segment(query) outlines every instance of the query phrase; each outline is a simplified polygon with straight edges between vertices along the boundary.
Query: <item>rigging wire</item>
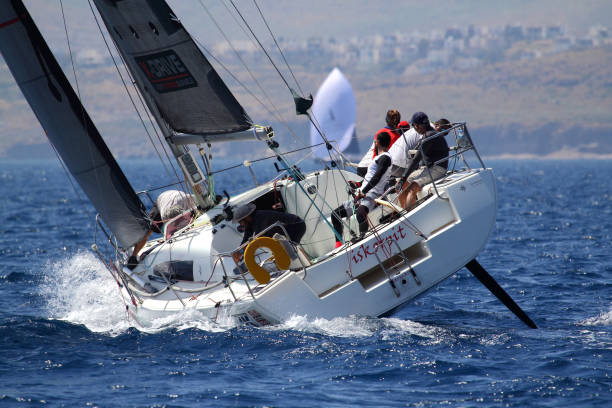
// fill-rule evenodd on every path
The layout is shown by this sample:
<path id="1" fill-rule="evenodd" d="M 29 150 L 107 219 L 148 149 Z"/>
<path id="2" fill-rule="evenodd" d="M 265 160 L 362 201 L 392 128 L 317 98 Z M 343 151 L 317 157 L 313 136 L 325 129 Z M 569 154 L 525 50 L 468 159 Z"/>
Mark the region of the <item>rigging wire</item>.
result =
<path id="1" fill-rule="evenodd" d="M 258 44 L 282 80 L 285 84 L 288 89 L 291 90 L 291 88 L 287 81 L 273 60 L 270 55 L 252 29 L 242 14 L 237 7 L 233 0 L 229 0 L 241 19 L 252 35 L 255 40 Z"/>
<path id="2" fill-rule="evenodd" d="M 229 45 L 232 50 L 261 92 L 264 96 L 268 103 L 274 109 L 272 110 L 265 104 L 241 81 L 217 58 L 201 42 L 194 38 L 194 40 L 200 48 L 201 48 L 216 62 L 253 98 L 271 115 L 284 125 L 292 136 L 296 144 L 298 144 L 298 139 L 295 132 L 283 118 L 279 110 L 267 93 L 264 88 L 254 75 L 229 38 L 213 16 L 203 3 L 199 0 L 201 6 L 215 25 Z M 241 29 L 247 38 L 255 45 L 252 37 L 250 37 L 242 25 L 237 20 L 235 16 L 230 10 L 228 6 L 221 0 L 227 11 Z"/>
<path id="3" fill-rule="evenodd" d="M 234 0 L 229 0 L 245 25 L 251 34 L 278 74 L 289 90 L 293 95 L 295 91 L 291 87 L 284 76 L 263 45 L 234 2 Z M 331 146 L 327 138 L 317 122 L 316 125 L 311 114 L 307 112 L 306 113 L 308 117 L 326 143 L 326 146 Z M 284 61 L 288 64 L 276 39 L 262 13 L 258 6 L 257 7 L 270 33 L 282 56 Z M 332 149 L 327 149 L 332 163 L 334 160 L 330 151 Z M 347 185 L 348 183 L 343 174 L 342 177 Z M 293 71 L 289 68 L 289 69 L 293 76 Z M 299 89 L 299 83 L 296 81 Z"/>
<path id="4" fill-rule="evenodd" d="M 320 144 L 308 146 L 290 151 L 284 152 L 282 153 L 283 155 L 288 154 L 294 153 L 303 150 L 310 149 L 313 147 L 319 146 L 323 144 L 324 143 L 320 143 Z M 214 171 L 212 174 L 216 174 L 243 166 L 242 162 L 241 164 L 240 164 L 219 170 Z M 275 158 L 278 156 L 276 155 L 272 155 L 266 157 L 253 160 L 248 160 L 252 163 L 253 163 L 270 159 Z M 306 157 L 301 159 L 297 163 L 301 162 L 302 161 L 309 156 L 307 155 Z M 309 155 L 312 154 L 311 152 Z"/>
<path id="5" fill-rule="evenodd" d="M 270 105 L 274 106 L 273 102 L 269 97 L 244 60 L 231 41 L 212 14 L 204 4 L 202 0 L 198 0 L 200 5 L 217 28 L 231 48 L 234 53 L 248 73 L 251 78 L 262 92 L 265 97 Z M 244 32 L 244 28 L 240 25 L 239 25 L 243 30 Z M 276 108 L 275 106 L 275 111 L 279 111 Z M 226 4 L 222 2 L 222 4 Z"/>
<path id="6" fill-rule="evenodd" d="M 286 59 L 284 54 L 281 49 L 279 44 L 261 10 L 256 0 L 253 0 L 253 2 L 258 11 L 274 42 L 280 54 L 296 84 L 301 94 L 305 94 L 304 93 L 287 60 Z"/>
<path id="7" fill-rule="evenodd" d="M 299 90 L 302 95 L 304 94 L 299 82 L 296 77 L 281 48 L 262 11 L 257 2 L 257 0 L 253 0 L 253 2 L 258 11 L 260 16 L 266 27 L 284 62 Z M 307 115 L 315 128 L 320 135 L 326 143 L 326 147 L 329 147 L 329 142 L 324 134 L 323 130 L 315 116 L 312 112 L 308 113 L 307 111 Z M 331 161 L 334 162 L 336 158 L 332 157 L 331 149 L 327 149 Z M 339 155 L 340 153 L 339 149 L 338 151 Z"/>
<path id="8" fill-rule="evenodd" d="M 277 40 L 259 6 L 256 0 L 252 0 L 259 13 L 282 58 L 293 78 L 301 94 L 304 94 L 297 79 L 294 74 Z M 333 146 L 331 145 L 318 121 L 312 113 L 313 112 L 305 112 L 308 118 L 322 138 L 326 143 L 326 148 L 333 168 L 333 165 L 337 159 L 332 154 L 332 150 Z M 263 46 L 256 36 L 256 39 L 264 51 L 289 89 L 293 94 L 294 92 L 276 66 L 267 52 L 263 48 Z M 242 15 L 238 12 L 243 20 L 253 35 L 255 35 Z M 348 182 L 341 171 L 340 173 L 342 178 L 347 186 Z M 230 0 L 236 9 L 238 11 L 236 5 Z"/>
<path id="9" fill-rule="evenodd" d="M 294 92 L 281 72 L 271 57 L 242 14 L 237 7 L 233 0 L 229 0 L 238 14 L 257 42 L 262 50 L 281 78 L 287 87 L 293 94 Z M 299 90 L 303 94 L 301 87 L 285 57 L 283 52 L 260 8 L 255 0 L 253 0 L 256 7 L 274 42 L 281 56 L 292 76 Z M 313 120 L 313 114 L 306 112 L 307 115 L 318 132 L 326 143 L 331 146 L 327 138 L 322 129 L 316 120 Z M 328 149 L 330 160 L 334 161 L 330 151 L 332 149 Z"/>
<path id="10" fill-rule="evenodd" d="M 80 101 L 81 99 L 80 90 L 72 51 L 71 47 L 63 5 L 63 1 L 59 0 L 68 49 L 70 56 L 77 94 Z M 51 146 L 59 161 L 80 203 L 85 211 L 85 214 L 89 214 L 90 212 L 84 203 L 85 202 L 75 185 L 72 177 L 60 155 L 53 143 L 50 142 Z M 81 107 L 82 123 L 85 123 L 85 113 L 84 108 L 81 102 Z M 88 150 L 91 157 L 91 149 Z M 96 178 L 98 177 L 97 172 L 95 172 Z"/>

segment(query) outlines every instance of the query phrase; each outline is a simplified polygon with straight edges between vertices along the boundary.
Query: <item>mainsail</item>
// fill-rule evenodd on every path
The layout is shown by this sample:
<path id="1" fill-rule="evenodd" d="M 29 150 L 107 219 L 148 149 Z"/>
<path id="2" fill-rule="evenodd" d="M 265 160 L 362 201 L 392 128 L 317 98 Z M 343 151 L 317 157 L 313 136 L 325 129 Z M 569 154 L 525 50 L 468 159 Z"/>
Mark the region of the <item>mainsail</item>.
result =
<path id="1" fill-rule="evenodd" d="M 323 130 L 328 140 L 335 140 L 340 151 L 349 154 L 359 154 L 359 147 L 357 142 L 355 129 L 356 113 L 356 100 L 350 83 L 338 68 L 334 68 L 317 91 L 311 111 Z M 321 136 L 316 128 L 311 124 L 311 145 L 323 143 Z M 314 149 L 315 158 L 329 159 L 324 145 Z"/>
<path id="2" fill-rule="evenodd" d="M 145 208 L 125 177 L 47 45 L 21 0 L 5 1 L 0 9 L 0 50 L 17 83 L 45 131 L 49 139 L 105 223 L 115 235 L 122 247 L 126 248 L 138 242 L 148 231 L 149 227 Z"/>
<path id="3" fill-rule="evenodd" d="M 190 134 L 210 135 L 240 132 L 251 128 L 252 121 L 212 67 L 165 1 L 137 0 L 94 0 L 97 8 L 141 91 L 149 96 L 149 103 L 153 103 L 162 119 L 175 131 Z M 205 139 L 214 142 L 214 136 Z"/>

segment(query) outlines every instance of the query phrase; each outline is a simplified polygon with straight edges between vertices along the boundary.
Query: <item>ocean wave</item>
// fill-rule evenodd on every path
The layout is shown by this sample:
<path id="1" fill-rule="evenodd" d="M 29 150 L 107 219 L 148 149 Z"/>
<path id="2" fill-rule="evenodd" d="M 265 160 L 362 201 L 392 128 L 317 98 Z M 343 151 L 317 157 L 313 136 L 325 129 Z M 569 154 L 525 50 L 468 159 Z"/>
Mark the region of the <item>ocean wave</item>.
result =
<path id="1" fill-rule="evenodd" d="M 226 331 L 237 326 L 236 322 L 230 317 L 226 318 L 220 317 L 214 322 L 200 312 L 194 309 L 186 309 L 173 314 L 155 319 L 144 325 L 140 323 L 135 327 L 139 330 L 148 333 L 158 333 L 167 330 L 173 330 L 182 331 L 190 329 L 194 329 L 213 333 Z"/>
<path id="2" fill-rule="evenodd" d="M 372 318 L 358 317 L 353 316 L 349 317 L 342 317 L 330 319 L 318 318 L 310 320 L 307 316 L 296 315 L 279 325 L 270 327 L 271 330 L 292 330 L 302 332 L 314 333 L 334 337 L 368 337 L 373 335 L 377 329 L 377 324 Z"/>
<path id="3" fill-rule="evenodd" d="M 92 253 L 87 251 L 80 251 L 75 254 L 44 266 L 43 278 L 39 288 L 39 294 L 45 301 L 48 317 L 69 322 L 75 324 L 82 324 L 92 332 L 105 333 L 114 336 L 121 334 L 135 324 L 126 314 L 126 309 L 121 300 L 121 296 L 116 283 L 100 260 Z"/>
<path id="4" fill-rule="evenodd" d="M 591 326 L 608 326 L 612 325 L 612 307 L 609 311 L 603 312 L 599 315 L 595 317 L 588 318 L 581 322 L 582 325 Z"/>

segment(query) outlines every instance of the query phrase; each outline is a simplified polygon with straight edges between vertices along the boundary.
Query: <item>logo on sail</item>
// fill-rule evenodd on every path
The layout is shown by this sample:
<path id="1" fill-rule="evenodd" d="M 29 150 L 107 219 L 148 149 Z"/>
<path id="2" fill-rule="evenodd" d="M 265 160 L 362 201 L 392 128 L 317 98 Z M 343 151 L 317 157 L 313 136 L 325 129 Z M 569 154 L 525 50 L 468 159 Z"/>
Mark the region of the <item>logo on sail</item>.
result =
<path id="1" fill-rule="evenodd" d="M 162 93 L 175 91 L 197 86 L 196 80 L 187 69 L 177 54 L 171 50 L 163 52 L 134 58 L 158 93 Z"/>

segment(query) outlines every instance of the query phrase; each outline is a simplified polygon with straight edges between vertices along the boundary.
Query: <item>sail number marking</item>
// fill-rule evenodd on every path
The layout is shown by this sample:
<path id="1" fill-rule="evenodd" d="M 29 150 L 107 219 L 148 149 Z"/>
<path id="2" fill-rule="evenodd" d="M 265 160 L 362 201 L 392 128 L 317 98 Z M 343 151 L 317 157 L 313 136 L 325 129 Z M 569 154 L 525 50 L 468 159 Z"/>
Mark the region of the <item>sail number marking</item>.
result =
<path id="1" fill-rule="evenodd" d="M 197 82 L 193 76 L 186 67 L 178 55 L 172 50 L 162 52 L 138 57 L 135 58 L 137 64 L 142 70 L 157 92 L 162 93 L 175 91 L 197 86 Z"/>

